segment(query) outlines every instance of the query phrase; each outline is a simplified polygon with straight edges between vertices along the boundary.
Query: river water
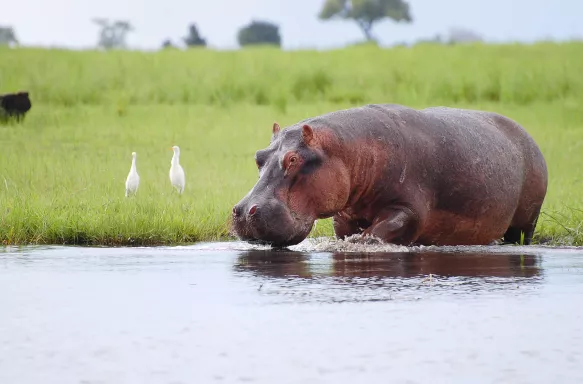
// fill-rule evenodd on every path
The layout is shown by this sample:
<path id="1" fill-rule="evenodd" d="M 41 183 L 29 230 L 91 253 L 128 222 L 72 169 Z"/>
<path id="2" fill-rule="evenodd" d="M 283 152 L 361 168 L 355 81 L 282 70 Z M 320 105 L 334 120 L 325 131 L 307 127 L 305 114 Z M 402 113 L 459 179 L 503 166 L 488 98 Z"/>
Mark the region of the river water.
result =
<path id="1" fill-rule="evenodd" d="M 281 252 L 237 242 L 207 243 L 181 247 L 132 248 L 29 247 L 0 249 L 0 384 L 201 383 L 583 383 L 583 248 L 561 248 L 498 246 L 487 247 L 411 248 L 384 246 L 359 246 L 332 241 L 311 239 Z"/>

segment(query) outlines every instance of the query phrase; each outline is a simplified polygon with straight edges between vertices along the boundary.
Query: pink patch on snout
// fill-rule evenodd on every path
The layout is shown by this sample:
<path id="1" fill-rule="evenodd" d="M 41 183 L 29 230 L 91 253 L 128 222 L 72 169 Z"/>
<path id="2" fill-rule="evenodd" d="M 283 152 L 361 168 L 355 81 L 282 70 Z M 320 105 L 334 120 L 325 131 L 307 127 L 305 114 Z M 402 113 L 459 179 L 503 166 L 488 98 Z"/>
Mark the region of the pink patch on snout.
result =
<path id="1" fill-rule="evenodd" d="M 257 209 L 257 205 L 253 205 L 249 210 L 248 214 L 250 215 L 248 216 L 252 216 L 256 213 Z"/>

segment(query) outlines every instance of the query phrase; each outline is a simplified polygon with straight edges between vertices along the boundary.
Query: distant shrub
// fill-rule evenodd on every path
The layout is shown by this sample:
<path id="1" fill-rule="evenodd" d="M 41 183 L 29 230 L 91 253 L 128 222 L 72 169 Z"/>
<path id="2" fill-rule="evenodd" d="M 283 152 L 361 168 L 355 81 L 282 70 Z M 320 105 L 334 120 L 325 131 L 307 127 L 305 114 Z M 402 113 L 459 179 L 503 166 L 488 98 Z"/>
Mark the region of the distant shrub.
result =
<path id="1" fill-rule="evenodd" d="M 281 38 L 278 26 L 272 23 L 264 21 L 252 21 L 249 25 L 240 29 L 237 36 L 238 40 L 240 46 L 257 45 L 265 44 L 274 45 L 279 47 L 281 44 Z"/>

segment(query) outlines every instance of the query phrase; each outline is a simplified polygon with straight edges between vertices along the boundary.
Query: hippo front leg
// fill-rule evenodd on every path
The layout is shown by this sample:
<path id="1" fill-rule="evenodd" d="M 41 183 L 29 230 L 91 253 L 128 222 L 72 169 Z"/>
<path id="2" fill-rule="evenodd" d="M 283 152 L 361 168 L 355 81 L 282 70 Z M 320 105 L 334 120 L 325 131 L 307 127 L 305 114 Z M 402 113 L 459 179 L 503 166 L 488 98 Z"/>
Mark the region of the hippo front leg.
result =
<path id="1" fill-rule="evenodd" d="M 405 207 L 400 207 L 384 211 L 375 218 L 371 226 L 362 233 L 361 242 L 367 242 L 367 237 L 373 236 L 378 238 L 384 242 L 402 245 L 410 245 L 416 240 L 419 234 L 420 220 L 420 216 L 410 209 Z"/>
<path id="2" fill-rule="evenodd" d="M 339 213 L 333 217 L 333 225 L 335 234 L 338 239 L 345 239 L 345 238 L 355 234 L 359 234 L 363 231 L 359 226 L 357 221 L 349 219 L 349 218 L 341 213 Z"/>

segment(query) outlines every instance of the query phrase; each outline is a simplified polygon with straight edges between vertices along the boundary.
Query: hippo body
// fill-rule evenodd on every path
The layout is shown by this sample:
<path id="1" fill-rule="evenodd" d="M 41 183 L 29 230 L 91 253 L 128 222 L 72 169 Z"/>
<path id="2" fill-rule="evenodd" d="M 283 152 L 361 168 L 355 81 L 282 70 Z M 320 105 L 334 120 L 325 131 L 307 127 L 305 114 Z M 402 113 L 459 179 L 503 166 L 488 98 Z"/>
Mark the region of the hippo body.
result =
<path id="1" fill-rule="evenodd" d="M 495 113 L 442 107 L 419 110 L 392 104 L 377 104 L 343 110 L 304 120 L 280 132 L 280 125 L 274 124 L 270 146 L 256 154 L 260 177 L 256 185 L 233 209 L 233 230 L 242 240 L 285 246 L 297 244 L 307 237 L 316 219 L 333 217 L 335 234 L 340 239 L 354 234 L 372 235 L 386 242 L 404 245 L 473 245 L 488 244 L 503 237 L 504 242 L 530 244 L 547 189 L 547 166 L 542 154 L 531 136 L 513 120 Z"/>

